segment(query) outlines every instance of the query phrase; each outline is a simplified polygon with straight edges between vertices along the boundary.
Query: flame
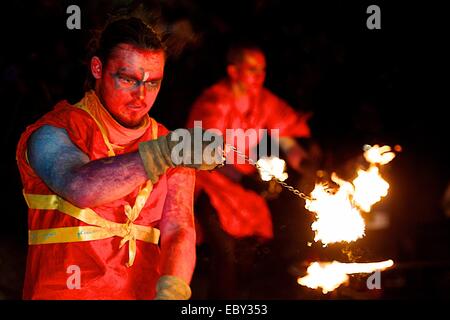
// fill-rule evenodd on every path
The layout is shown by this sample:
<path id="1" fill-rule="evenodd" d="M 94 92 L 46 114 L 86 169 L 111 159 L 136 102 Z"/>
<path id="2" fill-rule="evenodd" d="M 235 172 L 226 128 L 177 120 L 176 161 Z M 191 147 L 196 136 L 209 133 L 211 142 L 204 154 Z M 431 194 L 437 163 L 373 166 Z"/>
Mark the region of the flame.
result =
<path id="1" fill-rule="evenodd" d="M 303 277 L 298 277 L 297 282 L 301 285 L 306 286 L 313 289 L 322 288 L 322 292 L 325 294 L 336 289 L 342 284 L 348 282 L 349 278 L 348 274 L 367 273 L 371 273 L 377 270 L 384 270 L 394 265 L 392 259 L 380 262 L 372 263 L 342 263 L 335 261 L 331 262 L 313 262 L 307 269 L 307 275 Z"/>
<path id="2" fill-rule="evenodd" d="M 368 212 L 371 210 L 372 205 L 380 201 L 382 197 L 386 196 L 390 185 L 383 179 L 379 173 L 379 169 L 377 165 L 383 165 L 388 163 L 395 157 L 395 153 L 391 152 L 391 147 L 386 145 L 381 147 L 378 145 L 371 146 L 367 145 L 364 148 L 364 157 L 370 164 L 369 170 L 358 170 L 358 177 L 353 180 L 353 184 L 355 187 L 355 192 L 353 195 L 353 199 L 357 206 L 363 211 Z"/>
<path id="3" fill-rule="evenodd" d="M 351 183 L 339 178 L 334 172 L 330 178 L 340 186 L 331 193 L 324 184 L 317 184 L 306 201 L 305 208 L 316 214 L 316 221 L 310 226 L 315 233 L 315 241 L 321 241 L 325 246 L 330 243 L 344 241 L 348 242 L 356 240 L 364 236 L 365 224 L 360 211 L 369 212 L 373 204 L 377 203 L 388 194 L 389 184 L 381 176 L 379 172 L 379 166 L 389 163 L 395 156 L 388 145 L 381 147 L 377 145 L 371 146 L 365 145 L 364 158 L 371 164 L 367 170 L 358 170 L 358 175 Z M 395 263 L 391 260 L 375 263 L 342 263 L 335 261 L 331 262 L 314 262 L 308 267 L 306 276 L 296 280 L 301 285 L 316 289 L 320 287 L 324 294 L 333 290 L 349 280 L 349 274 L 360 273 L 370 273 L 376 270 L 383 270 L 390 267 Z"/>
<path id="4" fill-rule="evenodd" d="M 380 145 L 369 146 L 371 145 L 365 145 L 364 148 L 365 152 L 364 153 L 364 157 L 369 163 L 374 164 L 378 164 L 383 165 L 388 163 L 395 157 L 395 153 L 391 152 L 391 147 L 386 145 L 381 147 L 378 146 Z"/>
<path id="5" fill-rule="evenodd" d="M 347 242 L 354 241 L 364 236 L 365 224 L 360 211 L 370 212 L 372 206 L 388 194 L 389 185 L 380 175 L 378 166 L 390 162 L 395 156 L 390 147 L 388 146 L 379 147 L 378 145 L 370 146 L 366 145 L 364 148 L 364 157 L 370 164 L 369 170 L 358 170 L 358 176 L 351 182 L 340 179 L 334 172 L 330 178 L 340 186 L 334 193 L 329 192 L 324 184 L 316 184 L 315 188 L 311 193 L 311 199 L 306 200 L 305 208 L 316 214 L 316 221 L 312 223 L 311 227 L 315 234 L 315 241 L 320 241 L 325 245 L 336 242 L 345 241 Z"/>
<path id="6" fill-rule="evenodd" d="M 353 195 L 353 200 L 362 211 L 369 212 L 371 209 L 372 205 L 380 201 L 382 197 L 386 196 L 389 188 L 389 184 L 380 176 L 378 167 L 372 166 L 366 171 L 362 170 L 358 170 L 358 177 L 353 180 L 353 184 L 355 188 L 355 191 Z"/>
<path id="7" fill-rule="evenodd" d="M 275 157 L 263 157 L 257 161 L 257 165 L 262 181 L 269 181 L 273 178 L 281 181 L 285 181 L 288 177 L 288 175 L 285 171 L 286 166 L 285 161 L 279 158 Z"/>
<path id="8" fill-rule="evenodd" d="M 336 193 L 330 193 L 323 184 L 317 184 L 311 195 L 311 199 L 306 200 L 305 208 L 312 212 L 316 212 L 316 220 L 311 226 L 312 230 L 315 231 L 315 241 L 320 241 L 325 245 L 330 243 L 344 241 L 349 242 L 354 241 L 360 238 L 364 235 L 365 225 L 364 221 L 358 209 L 353 206 L 350 197 L 354 190 L 353 186 L 349 182 L 339 179 L 334 173 L 331 179 L 341 186 Z"/>

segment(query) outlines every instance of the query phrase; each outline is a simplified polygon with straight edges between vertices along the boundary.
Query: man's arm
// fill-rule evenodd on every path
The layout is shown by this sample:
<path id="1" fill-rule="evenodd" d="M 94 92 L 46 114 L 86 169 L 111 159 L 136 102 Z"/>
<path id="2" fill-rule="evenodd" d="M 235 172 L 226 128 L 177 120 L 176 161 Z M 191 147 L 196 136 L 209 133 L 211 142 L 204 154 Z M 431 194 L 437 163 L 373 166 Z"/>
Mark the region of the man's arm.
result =
<path id="1" fill-rule="evenodd" d="M 30 138 L 27 151 L 30 164 L 40 178 L 57 194 L 79 207 L 93 207 L 107 203 L 120 198 L 130 193 L 139 185 L 144 183 L 148 178 L 141 159 L 138 152 L 100 159 L 93 161 L 72 143 L 65 129 L 58 128 L 51 126 L 42 126 Z"/>
<path id="2" fill-rule="evenodd" d="M 313 114 L 309 112 L 303 112 L 294 110 L 286 101 L 273 94 L 269 91 L 266 91 L 265 101 L 265 106 L 267 107 L 268 117 L 266 126 L 271 129 L 280 129 L 279 136 L 282 137 L 287 137 L 308 138 L 311 134 L 310 129 L 307 123 Z"/>
<path id="3" fill-rule="evenodd" d="M 193 212 L 193 200 L 195 177 L 195 171 L 187 168 L 180 168 L 168 174 L 168 191 L 160 224 L 161 236 L 161 273 L 162 277 L 158 283 L 157 299 L 187 299 L 190 295 L 189 285 L 194 270 L 196 257 L 195 248 L 195 230 Z"/>

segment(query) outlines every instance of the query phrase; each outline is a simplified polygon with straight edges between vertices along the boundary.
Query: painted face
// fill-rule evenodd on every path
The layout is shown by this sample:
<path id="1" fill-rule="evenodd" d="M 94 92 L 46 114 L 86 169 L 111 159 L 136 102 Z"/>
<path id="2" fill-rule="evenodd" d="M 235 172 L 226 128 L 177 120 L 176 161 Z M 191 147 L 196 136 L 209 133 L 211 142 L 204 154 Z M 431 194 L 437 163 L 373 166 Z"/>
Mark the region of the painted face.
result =
<path id="1" fill-rule="evenodd" d="M 257 50 L 244 50 L 243 60 L 237 67 L 238 75 L 237 80 L 240 86 L 247 91 L 255 92 L 261 89 L 264 83 L 266 72 L 266 62 L 265 57 L 263 53 Z"/>
<path id="2" fill-rule="evenodd" d="M 158 94 L 163 76 L 165 60 L 164 52 L 160 50 L 141 49 L 129 44 L 120 44 L 114 50 L 103 69 L 102 76 L 99 82 L 100 99 L 110 113 L 121 125 L 131 128 L 141 125 L 146 115 L 151 108 Z"/>

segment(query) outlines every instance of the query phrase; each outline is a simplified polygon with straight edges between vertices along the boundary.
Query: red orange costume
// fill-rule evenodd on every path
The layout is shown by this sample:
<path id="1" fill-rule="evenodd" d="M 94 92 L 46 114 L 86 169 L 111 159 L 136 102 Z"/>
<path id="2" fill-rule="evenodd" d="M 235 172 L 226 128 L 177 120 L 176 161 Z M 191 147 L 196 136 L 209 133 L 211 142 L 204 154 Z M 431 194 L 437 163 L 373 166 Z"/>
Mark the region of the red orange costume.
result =
<path id="1" fill-rule="evenodd" d="M 168 190 L 175 190 L 172 186 L 187 185 L 195 179 L 193 171 L 185 168 L 171 168 L 154 186 L 149 182 L 137 188 L 127 196 L 94 208 L 78 208 L 55 194 L 47 186 L 35 173 L 27 161 L 27 142 L 31 134 L 40 127 L 47 125 L 65 129 L 72 142 L 92 160 L 137 151 L 139 143 L 168 133 L 167 129 L 148 116 L 144 125 L 137 129 L 126 129 L 113 120 L 100 103 L 96 95 L 91 90 L 77 105 L 71 105 L 66 101 L 59 102 L 53 110 L 45 115 L 34 124 L 28 127 L 21 137 L 17 150 L 17 160 L 24 188 L 24 195 L 28 205 L 29 248 L 23 298 L 28 299 L 152 299 L 155 295 L 155 286 L 160 274 L 159 258 L 161 253 L 158 244 L 159 234 L 158 225 L 164 210 L 193 210 L 189 205 L 182 204 L 178 205 L 175 195 L 170 196 Z M 69 289 L 67 282 L 70 275 L 66 272 L 70 265 L 77 265 L 81 271 L 80 277 L 81 285 L 79 289 Z M 183 173 L 177 176 L 172 177 L 174 172 Z M 193 192 L 187 188 L 179 192 Z"/>

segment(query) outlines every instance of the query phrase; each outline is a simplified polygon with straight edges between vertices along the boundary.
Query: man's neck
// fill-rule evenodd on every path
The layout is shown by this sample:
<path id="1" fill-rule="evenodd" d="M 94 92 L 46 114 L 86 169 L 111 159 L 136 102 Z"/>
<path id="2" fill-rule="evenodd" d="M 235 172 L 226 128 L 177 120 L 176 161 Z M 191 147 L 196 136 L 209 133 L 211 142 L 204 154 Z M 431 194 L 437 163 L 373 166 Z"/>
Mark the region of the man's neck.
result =
<path id="1" fill-rule="evenodd" d="M 240 84 L 236 82 L 231 82 L 231 88 L 233 93 L 236 98 L 241 98 L 249 95 L 249 94 L 245 87 Z"/>

